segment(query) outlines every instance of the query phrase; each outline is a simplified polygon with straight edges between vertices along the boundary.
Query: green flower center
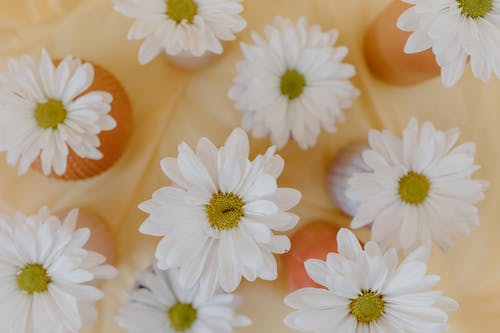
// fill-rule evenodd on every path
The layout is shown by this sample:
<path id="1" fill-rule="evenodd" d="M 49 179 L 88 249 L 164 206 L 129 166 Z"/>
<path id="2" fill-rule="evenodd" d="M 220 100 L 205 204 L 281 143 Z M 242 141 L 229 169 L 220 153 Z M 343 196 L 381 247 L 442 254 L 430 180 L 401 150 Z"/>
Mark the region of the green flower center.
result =
<path id="1" fill-rule="evenodd" d="M 483 16 L 492 10 L 493 6 L 493 0 L 457 0 L 462 10 L 462 14 L 471 18 L 476 19 L 480 17 L 485 17 Z"/>
<path id="2" fill-rule="evenodd" d="M 52 280 L 48 274 L 46 269 L 40 264 L 28 264 L 23 268 L 17 276 L 17 284 L 19 289 L 26 292 L 30 295 L 37 293 L 42 293 L 47 291 L 48 287 Z"/>
<path id="3" fill-rule="evenodd" d="M 190 304 L 182 303 L 178 302 L 168 310 L 168 314 L 170 321 L 172 327 L 177 331 L 182 332 L 187 330 L 191 328 L 197 318 L 197 310 Z"/>
<path id="4" fill-rule="evenodd" d="M 244 202 L 239 196 L 233 193 L 224 193 L 219 191 L 219 192 L 213 195 L 209 203 L 205 206 L 208 219 L 212 228 L 219 230 L 229 230 L 235 228 L 239 223 L 239 222 L 244 215 Z"/>
<path id="5" fill-rule="evenodd" d="M 369 324 L 378 320 L 382 317 L 385 307 L 385 303 L 382 296 L 377 293 L 370 290 L 363 290 L 360 295 L 356 299 L 352 300 L 349 306 L 350 314 L 356 318 L 359 323 L 365 324 Z"/>
<path id="6" fill-rule="evenodd" d="M 67 116 L 67 112 L 62 102 L 58 100 L 53 99 L 49 99 L 48 101 L 42 104 L 38 104 L 37 108 L 35 110 L 35 118 L 37 122 L 39 127 L 43 129 L 47 129 L 51 128 L 53 129 L 57 129 L 58 125 L 64 122 Z"/>
<path id="7" fill-rule="evenodd" d="M 179 24 L 184 20 L 187 20 L 192 25 L 194 18 L 198 12 L 198 4 L 193 0 L 167 0 L 167 14 L 171 19 L 175 21 Z"/>
<path id="8" fill-rule="evenodd" d="M 406 203 L 411 204 L 418 205 L 424 202 L 427 197 L 429 193 L 430 185 L 430 181 L 425 175 L 411 171 L 404 176 L 399 180 L 399 195 L 402 201 Z"/>
<path id="9" fill-rule="evenodd" d="M 292 100 L 298 97 L 302 94 L 306 84 L 305 76 L 296 70 L 287 70 L 283 76 L 281 77 L 281 81 L 280 85 L 281 93 L 286 96 L 291 100 Z"/>

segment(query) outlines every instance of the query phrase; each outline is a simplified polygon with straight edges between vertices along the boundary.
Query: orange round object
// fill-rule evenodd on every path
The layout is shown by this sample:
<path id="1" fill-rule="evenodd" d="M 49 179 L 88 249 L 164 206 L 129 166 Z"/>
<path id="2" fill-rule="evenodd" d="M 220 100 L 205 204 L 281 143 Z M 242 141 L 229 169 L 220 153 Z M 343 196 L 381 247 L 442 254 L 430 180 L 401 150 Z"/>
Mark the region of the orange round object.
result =
<path id="1" fill-rule="evenodd" d="M 304 262 L 309 259 L 316 259 L 325 260 L 328 253 L 333 252 L 337 252 L 337 233 L 340 229 L 331 223 L 326 221 L 317 220 L 309 223 L 297 231 L 291 238 L 292 247 L 290 251 L 283 257 L 287 281 L 290 289 L 295 290 L 307 287 L 311 287 L 324 288 L 324 287 L 314 282 L 307 273 L 304 266 Z"/>
<path id="2" fill-rule="evenodd" d="M 397 21 L 400 15 L 406 10 L 412 6 L 399 0 L 393 0 L 378 16 L 368 29 L 364 41 L 364 50 L 367 63 L 372 72 L 380 79 L 391 84 L 404 85 L 410 85 L 419 83 L 440 75 L 440 68 L 436 62 L 435 56 L 431 49 L 415 54 L 405 54 L 404 47 L 411 33 L 400 30 L 397 26 Z"/>
<path id="3" fill-rule="evenodd" d="M 99 160 L 88 159 L 79 157 L 71 148 L 67 160 L 67 167 L 66 171 L 63 175 L 59 176 L 52 172 L 48 177 L 66 180 L 80 180 L 96 176 L 107 170 L 117 162 L 127 147 L 132 131 L 133 119 L 131 105 L 125 90 L 118 80 L 109 72 L 98 65 L 94 65 L 95 76 L 91 86 L 84 94 L 94 91 L 104 91 L 110 93 L 113 97 L 110 114 L 118 124 L 113 130 L 107 131 L 102 131 L 98 136 L 101 144 L 98 149 L 103 153 L 103 158 Z M 32 168 L 42 173 L 41 162 L 40 157 L 33 163 Z"/>

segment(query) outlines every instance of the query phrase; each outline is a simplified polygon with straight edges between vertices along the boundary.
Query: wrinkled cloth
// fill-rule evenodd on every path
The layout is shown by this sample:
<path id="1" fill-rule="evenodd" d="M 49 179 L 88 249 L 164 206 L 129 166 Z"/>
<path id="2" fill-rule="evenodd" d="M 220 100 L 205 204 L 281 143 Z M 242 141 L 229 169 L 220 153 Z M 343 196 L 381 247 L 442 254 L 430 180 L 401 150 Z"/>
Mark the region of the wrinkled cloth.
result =
<path id="1" fill-rule="evenodd" d="M 137 228 L 147 216 L 137 208 L 138 203 L 150 198 L 154 190 L 170 183 L 158 165 L 162 157 L 177 155 L 177 145 L 183 140 L 192 145 L 203 135 L 220 144 L 242 118 L 226 95 L 236 73 L 234 64 L 242 58 L 239 41 L 251 42 L 251 30 L 259 31 L 277 15 L 294 18 L 304 15 L 313 23 L 320 23 L 324 29 L 339 28 L 340 34 L 339 43 L 351 49 L 346 61 L 356 65 L 358 73 L 353 82 L 362 92 L 352 109 L 346 111 L 346 121 L 335 134 L 322 134 L 316 147 L 303 152 L 293 141 L 280 151 L 286 162 L 285 171 L 279 180 L 280 186 L 297 188 L 303 193 L 303 200 L 295 212 L 303 217 L 299 225 L 316 218 L 326 219 L 342 226 L 348 226 L 350 220 L 334 207 L 327 194 L 327 172 L 329 162 L 342 147 L 352 141 L 366 139 L 369 128 L 387 128 L 400 135 L 411 116 L 432 121 L 441 129 L 460 127 L 462 131 L 461 141 L 474 141 L 478 143 L 477 162 L 484 167 L 476 175 L 491 182 L 492 186 L 479 206 L 482 226 L 468 238 L 458 240 L 454 249 L 447 255 L 434 248 L 429 272 L 441 275 L 442 281 L 439 287 L 461 304 L 461 309 L 450 317 L 451 333 L 467 333 L 471 332 L 496 333 L 500 324 L 500 267 L 497 254 L 500 249 L 500 207 L 495 199 L 500 196 L 500 177 L 495 177 L 500 160 L 500 150 L 496 148 L 500 138 L 500 80 L 494 79 L 486 85 L 473 78 L 469 69 L 460 83 L 451 89 L 444 88 L 438 78 L 413 87 L 390 86 L 379 81 L 369 73 L 362 52 L 362 38 L 370 22 L 390 0 L 246 0 L 244 15 L 250 26 L 238 36 L 238 41 L 226 43 L 224 54 L 214 63 L 204 69 L 192 72 L 176 68 L 160 57 L 144 67 L 138 64 L 137 55 L 141 41 L 127 41 L 126 34 L 133 21 L 113 11 L 111 0 L 1 0 L 0 5 L 0 69 L 4 70 L 8 58 L 27 53 L 35 55 L 45 46 L 54 57 L 62 57 L 68 53 L 100 64 L 116 75 L 128 92 L 135 114 L 134 134 L 125 155 L 110 171 L 96 178 L 79 182 L 66 182 L 49 179 L 34 171 L 18 178 L 16 168 L 7 166 L 4 154 L 0 155 L 0 211 L 7 213 L 18 210 L 34 214 L 42 205 L 49 205 L 54 211 L 75 207 L 89 210 L 105 218 L 114 233 L 118 255 L 116 264 L 121 273 L 116 280 L 104 283 L 105 299 L 99 304 L 100 319 L 93 327 L 85 328 L 82 332 L 122 332 L 113 321 L 119 307 L 125 300 L 124 291 L 133 285 L 135 272 L 151 264 L 159 238 L 140 235 Z M 246 302 L 240 311 L 253 319 L 254 325 L 236 332 L 294 332 L 283 325 L 282 320 L 290 310 L 281 301 L 288 292 L 282 270 L 280 280 L 272 282 L 243 283 L 238 292 L 245 296 Z M 268 139 L 252 140 L 252 154 L 263 153 L 270 143 Z M 369 230 L 358 230 L 357 235 L 365 242 L 369 237 Z"/>

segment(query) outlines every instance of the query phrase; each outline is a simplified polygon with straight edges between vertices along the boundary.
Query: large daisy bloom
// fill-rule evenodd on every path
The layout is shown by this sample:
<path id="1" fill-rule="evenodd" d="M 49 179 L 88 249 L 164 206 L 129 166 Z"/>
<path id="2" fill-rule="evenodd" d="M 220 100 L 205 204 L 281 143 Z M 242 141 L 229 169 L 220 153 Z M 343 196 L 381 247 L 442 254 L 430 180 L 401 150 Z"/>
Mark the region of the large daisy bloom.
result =
<path id="1" fill-rule="evenodd" d="M 500 14 L 500 0 L 401 0 L 413 5 L 400 16 L 397 25 L 402 30 L 412 32 L 405 46 L 405 53 L 418 53 L 431 48 L 436 56 L 436 60 L 441 68 L 441 77 L 444 85 L 450 87 L 457 83 L 462 76 L 469 58 L 474 76 L 478 77 L 485 82 L 490 80 L 492 73 L 500 78 L 500 24 L 498 18 Z"/>
<path id="2" fill-rule="evenodd" d="M 94 77 L 94 67 L 89 63 L 84 63 L 79 59 L 67 56 L 56 67 L 46 50 L 42 50 L 40 59 L 36 60 L 26 54 L 18 60 L 13 59 L 8 62 L 8 71 L 0 76 L 0 138 L 0 151 L 7 151 L 7 160 L 10 165 L 18 165 L 19 174 L 24 174 L 35 161 L 40 157 L 43 174 L 48 175 L 53 171 L 58 175 L 64 174 L 67 167 L 67 158 L 71 148 L 79 157 L 97 160 L 104 157 L 99 150 L 100 142 L 98 135 L 101 131 L 113 130 L 116 126 L 116 122 L 109 114 L 113 97 L 107 92 L 99 91 L 85 92 L 92 84 Z"/>
<path id="3" fill-rule="evenodd" d="M 89 229 L 76 229 L 78 210 L 72 210 L 63 221 L 51 215 L 47 208 L 42 208 L 37 215 L 28 216 L 18 213 L 12 216 L 0 216 L 0 271 L 1 281 L 0 292 L 1 296 L 0 311 L 2 318 L 0 325 L 0 332 L 47 333 L 79 332 L 83 324 L 91 324 L 98 318 L 93 303 L 103 297 L 103 293 L 89 283 L 95 280 L 113 278 L 117 272 L 113 267 L 103 264 L 106 259 L 102 255 L 85 249 L 85 245 L 89 239 L 90 233 Z"/>
<path id="4" fill-rule="evenodd" d="M 120 326 L 130 333 L 158 332 L 167 333 L 175 333 L 179 332 L 190 333 L 233 333 L 233 327 L 247 326 L 252 323 L 247 317 L 237 314 L 236 309 L 241 303 L 241 299 L 234 294 L 219 293 L 207 298 L 200 293 L 198 284 L 193 288 L 187 289 L 181 286 L 179 279 L 179 274 L 177 270 L 162 271 L 154 267 L 142 272 L 137 282 L 137 287 L 130 292 L 128 301 L 121 309 L 117 321 Z"/>
<path id="5" fill-rule="evenodd" d="M 401 139 L 387 131 L 371 130 L 369 134 L 369 149 L 363 153 L 363 160 L 371 171 L 355 174 L 349 181 L 347 196 L 360 204 L 353 219 L 351 226 L 357 228 L 373 223 L 372 230 L 372 239 L 386 247 L 394 247 L 407 252 L 421 245 L 430 245 L 434 240 L 445 252 L 453 246 L 453 238 L 458 235 L 463 236 L 469 235 L 473 229 L 479 226 L 478 210 L 474 205 L 484 198 L 484 192 L 488 186 L 486 182 L 470 178 L 480 167 L 474 164 L 475 144 L 469 142 L 454 147 L 459 137 L 458 128 L 444 132 L 436 130 L 432 123 L 426 121 L 420 129 L 416 120 L 412 118 Z"/>
<path id="6" fill-rule="evenodd" d="M 344 120 L 343 109 L 350 108 L 359 91 L 349 81 L 355 74 L 354 66 L 341 62 L 349 52 L 346 46 L 333 47 L 340 35 L 336 29 L 324 32 L 319 25 L 309 25 L 306 18 L 302 17 L 296 23 L 278 16 L 273 25 L 265 26 L 264 37 L 253 32 L 254 45 L 241 44 L 245 59 L 237 64 L 238 73 L 228 95 L 235 103 L 237 108 L 243 112 L 242 127 L 249 131 L 258 138 L 270 135 L 273 143 L 281 149 L 291 137 L 304 149 L 314 146 L 321 129 L 331 132 L 335 132 L 337 123 Z"/>
<path id="7" fill-rule="evenodd" d="M 145 64 L 151 61 L 163 51 L 170 55 L 177 55 L 184 51 L 198 57 L 207 52 L 222 54 L 223 50 L 222 42 L 236 39 L 235 34 L 243 30 L 246 26 L 246 21 L 239 15 L 243 12 L 242 0 L 113 0 L 115 10 L 136 20 L 130 29 L 128 35 L 128 39 L 133 40 L 145 39 L 139 51 L 139 63 Z"/>
<path id="8" fill-rule="evenodd" d="M 245 132 L 238 128 L 233 131 L 222 147 L 218 148 L 206 138 L 200 139 L 195 152 L 185 143 L 180 144 L 178 158 L 167 158 L 161 161 L 162 171 L 173 181 L 175 186 L 163 187 L 155 192 L 152 199 L 138 206 L 150 216 L 140 227 L 141 233 L 163 237 L 156 250 L 157 265 L 161 269 L 179 268 L 180 279 L 182 286 L 189 289 L 199 282 L 201 291 L 208 295 L 213 294 L 219 286 L 226 292 L 234 292 L 243 277 L 252 282 L 258 277 L 267 280 L 277 279 L 277 265 L 272 253 L 286 253 L 290 247 L 289 238 L 283 235 L 275 235 L 272 231 L 288 231 L 298 223 L 298 216 L 287 212 L 300 201 L 300 192 L 287 188 L 278 188 L 277 179 L 284 167 L 284 160 L 275 153 L 276 147 L 269 148 L 264 155 L 258 155 L 253 161 L 249 161 L 249 142 Z"/>
<path id="9" fill-rule="evenodd" d="M 330 332 L 355 333 L 440 333 L 447 329 L 448 314 L 458 309 L 458 305 L 454 300 L 443 296 L 443 292 L 430 290 L 440 281 L 439 276 L 426 274 L 429 248 L 422 247 L 416 250 L 399 263 L 395 248 L 384 253 L 375 242 L 368 242 L 363 250 L 355 236 L 348 229 L 341 229 L 338 234 L 338 253 L 329 253 L 325 261 L 314 259 L 306 260 L 305 267 L 310 277 L 325 288 L 306 288 L 298 290 L 285 298 L 285 304 L 297 310 L 286 317 L 285 322 L 288 326 L 297 330 L 317 333 Z"/>

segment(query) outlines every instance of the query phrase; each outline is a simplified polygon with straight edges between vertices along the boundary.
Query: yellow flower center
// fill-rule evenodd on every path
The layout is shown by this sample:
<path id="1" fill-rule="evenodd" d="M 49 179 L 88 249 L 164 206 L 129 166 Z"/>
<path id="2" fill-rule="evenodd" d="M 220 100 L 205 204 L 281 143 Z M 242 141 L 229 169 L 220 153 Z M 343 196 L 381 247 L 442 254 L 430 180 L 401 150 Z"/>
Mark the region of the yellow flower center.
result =
<path id="1" fill-rule="evenodd" d="M 48 287 L 52 280 L 48 274 L 46 269 L 40 264 L 28 264 L 23 268 L 17 276 L 17 284 L 19 289 L 26 292 L 30 295 L 37 293 L 42 293 L 47 291 Z"/>
<path id="2" fill-rule="evenodd" d="M 292 100 L 301 96 L 306 85 L 305 77 L 301 73 L 296 70 L 288 70 L 281 78 L 280 88 L 282 94 Z"/>
<path id="3" fill-rule="evenodd" d="M 50 129 L 48 128 L 57 129 L 58 125 L 64 122 L 67 116 L 67 112 L 62 102 L 58 100 L 53 99 L 49 99 L 48 101 L 42 104 L 38 104 L 37 108 L 35 110 L 35 118 L 37 122 L 39 127 L 43 129 Z"/>
<path id="4" fill-rule="evenodd" d="M 382 296 L 377 293 L 370 290 L 363 290 L 360 295 L 356 299 L 352 300 L 349 306 L 350 314 L 355 317 L 358 322 L 364 324 L 369 324 L 378 320 L 382 317 L 385 307 L 385 303 Z"/>
<path id="5" fill-rule="evenodd" d="M 399 195 L 402 201 L 409 204 L 418 205 L 424 202 L 428 196 L 430 188 L 430 181 L 425 175 L 411 171 L 404 176 L 399 180 Z"/>
<path id="6" fill-rule="evenodd" d="M 193 0 L 167 0 L 167 14 L 171 19 L 175 21 L 179 24 L 184 20 L 187 20 L 192 25 L 194 18 L 198 12 L 198 4 Z"/>
<path id="7" fill-rule="evenodd" d="M 178 302 L 168 310 L 168 314 L 170 321 L 171 325 L 176 331 L 181 332 L 185 331 L 191 328 L 196 320 L 197 316 L 197 310 L 190 304 L 182 303 Z"/>
<path id="8" fill-rule="evenodd" d="M 493 7 L 493 0 L 457 0 L 462 10 L 462 14 L 471 18 L 476 19 L 480 17 L 484 17 L 488 12 L 490 12 Z"/>
<path id="9" fill-rule="evenodd" d="M 229 230 L 238 226 L 239 222 L 244 215 L 244 202 L 239 196 L 233 193 L 224 193 L 219 191 L 219 192 L 213 195 L 209 203 L 205 206 L 208 219 L 212 228 L 219 230 Z"/>

